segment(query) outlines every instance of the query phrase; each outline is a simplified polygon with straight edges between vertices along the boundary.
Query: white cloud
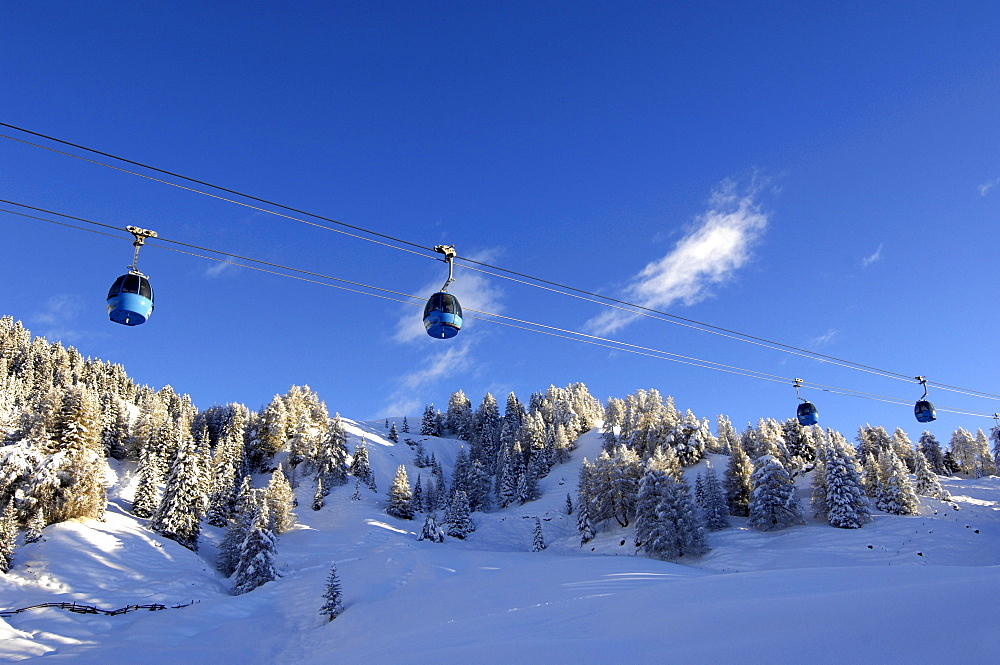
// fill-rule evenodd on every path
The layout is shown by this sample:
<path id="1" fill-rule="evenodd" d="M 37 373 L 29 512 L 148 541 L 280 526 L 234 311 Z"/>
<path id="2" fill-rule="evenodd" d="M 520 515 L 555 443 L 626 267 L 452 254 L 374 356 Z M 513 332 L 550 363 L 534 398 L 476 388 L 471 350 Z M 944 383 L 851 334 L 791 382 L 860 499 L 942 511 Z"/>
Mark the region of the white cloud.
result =
<path id="1" fill-rule="evenodd" d="M 726 180 L 717 187 L 710 199 L 708 209 L 695 220 L 696 224 L 664 257 L 647 265 L 627 286 L 625 295 L 628 300 L 647 308 L 664 309 L 678 302 L 690 305 L 710 296 L 712 286 L 723 282 L 750 260 L 752 247 L 766 229 L 769 216 L 762 212 L 754 199 L 758 189 L 755 185 L 750 191 L 740 193 L 734 180 Z M 604 313 L 587 322 L 587 328 L 596 334 L 605 335 L 619 330 L 639 316 L 615 310 Z"/>
<path id="2" fill-rule="evenodd" d="M 419 390 L 439 379 L 454 374 L 457 368 L 467 367 L 473 344 L 473 338 L 457 337 L 446 342 L 436 340 L 436 345 L 441 344 L 447 347 L 441 352 L 430 354 L 418 367 L 401 378 L 399 382 L 399 387 L 392 395 L 388 404 L 382 411 L 387 417 L 421 413 L 425 405 L 419 396 Z"/>
<path id="3" fill-rule="evenodd" d="M 1000 178 L 979 185 L 978 190 L 981 196 L 985 196 L 993 189 L 998 185 L 1000 185 Z"/>
<path id="4" fill-rule="evenodd" d="M 230 261 L 231 257 L 225 256 L 222 261 L 214 262 L 204 270 L 204 276 L 210 278 L 214 278 L 237 268 L 232 264 L 225 261 Z"/>
<path id="5" fill-rule="evenodd" d="M 64 294 L 52 296 L 46 301 L 44 310 L 34 313 L 30 318 L 34 332 L 52 342 L 61 341 L 65 344 L 76 343 L 87 336 L 81 331 L 75 328 L 76 320 L 84 308 L 84 303 L 81 298 Z"/>
<path id="6" fill-rule="evenodd" d="M 810 342 L 810 346 L 817 347 L 825 346 L 835 341 L 839 335 L 839 331 L 831 329 L 824 334 L 814 338 Z"/>
<path id="7" fill-rule="evenodd" d="M 862 265 L 866 267 L 877 261 L 881 259 L 881 253 L 884 245 L 880 244 L 874 253 L 862 259 Z"/>

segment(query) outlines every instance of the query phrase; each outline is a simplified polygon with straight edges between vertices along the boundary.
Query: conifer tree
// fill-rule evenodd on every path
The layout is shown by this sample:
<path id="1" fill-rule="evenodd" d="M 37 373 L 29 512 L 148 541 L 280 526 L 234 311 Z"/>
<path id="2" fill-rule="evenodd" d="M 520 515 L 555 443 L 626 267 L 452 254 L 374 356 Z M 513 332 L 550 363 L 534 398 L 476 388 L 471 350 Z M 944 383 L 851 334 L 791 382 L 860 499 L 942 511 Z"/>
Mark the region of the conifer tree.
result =
<path id="1" fill-rule="evenodd" d="M 710 467 L 706 471 L 704 483 L 704 503 L 702 507 L 705 525 L 709 530 L 720 530 L 730 527 L 729 512 L 723 488 L 714 468 Z"/>
<path id="2" fill-rule="evenodd" d="M 410 431 L 407 418 L 404 414 L 401 430 L 402 433 L 409 433 Z"/>
<path id="3" fill-rule="evenodd" d="M 386 508 L 386 513 L 392 516 L 402 519 L 412 520 L 414 516 L 413 506 L 412 505 L 413 495 L 404 465 L 399 465 L 388 494 L 388 500 Z"/>
<path id="4" fill-rule="evenodd" d="M 573 514 L 573 504 L 570 492 L 568 492 L 566 496 L 566 513 L 568 516 Z"/>
<path id="5" fill-rule="evenodd" d="M 919 503 L 906 469 L 903 464 L 890 448 L 882 452 L 879 461 L 880 472 L 882 484 L 877 499 L 877 507 L 888 513 L 898 515 L 914 515 L 919 513 Z"/>
<path id="6" fill-rule="evenodd" d="M 232 591 L 234 595 L 241 595 L 277 578 L 278 574 L 275 566 L 276 552 L 276 538 L 269 528 L 271 520 L 266 501 L 264 501 L 241 547 L 239 561 L 236 567 Z"/>
<path id="7" fill-rule="evenodd" d="M 973 445 L 975 462 L 975 478 L 997 475 L 997 468 L 990 454 L 989 445 L 989 441 L 981 428 L 977 430 Z"/>
<path id="8" fill-rule="evenodd" d="M 375 477 L 373 472 L 370 468 L 366 440 L 362 437 L 360 441 L 356 446 L 350 467 L 351 474 L 366 484 L 367 487 L 373 492 L 377 492 Z"/>
<path id="9" fill-rule="evenodd" d="M 460 490 L 452 495 L 449 508 L 446 517 L 447 535 L 458 538 L 463 539 L 470 533 L 476 530 L 475 524 L 471 519 L 468 501 L 464 491 Z"/>
<path id="10" fill-rule="evenodd" d="M 201 526 L 201 514 L 205 501 L 201 486 L 201 471 L 199 467 L 199 458 L 194 440 L 183 436 L 176 449 L 176 453 L 167 478 L 163 496 L 150 524 L 153 530 L 179 543 L 188 549 L 197 550 Z"/>
<path id="11" fill-rule="evenodd" d="M 9 572 L 12 566 L 18 530 L 13 498 L 7 501 L 2 513 L 0 511 L 0 573 L 5 573 Z"/>
<path id="12" fill-rule="evenodd" d="M 581 498 L 578 500 L 577 521 L 577 529 L 581 539 L 581 546 L 593 539 L 596 535 L 596 530 L 589 514 L 587 502 Z"/>
<path id="13" fill-rule="evenodd" d="M 646 543 L 655 537 L 661 527 L 659 513 L 661 504 L 666 494 L 666 485 L 672 479 L 663 467 L 653 458 L 647 461 L 637 495 L 634 542 L 636 547 L 644 547 Z"/>
<path id="14" fill-rule="evenodd" d="M 425 511 L 426 504 L 422 484 L 422 479 L 419 473 L 418 477 L 414 486 L 412 499 L 411 503 L 414 513 L 421 513 Z"/>
<path id="15" fill-rule="evenodd" d="M 420 434 L 423 436 L 437 436 L 438 434 L 436 411 L 434 405 L 430 404 L 425 407 L 421 423 Z"/>
<path id="16" fill-rule="evenodd" d="M 748 526 L 763 531 L 768 531 L 803 523 L 801 508 L 795 493 L 795 486 L 787 472 L 777 458 L 771 455 L 765 455 L 757 460 L 751 480 L 753 486 L 748 513 Z"/>
<path id="17" fill-rule="evenodd" d="M 360 490 L 360 480 L 356 480 L 354 491 L 351 498 L 352 501 L 361 501 Z"/>
<path id="18" fill-rule="evenodd" d="M 27 523 L 24 538 L 24 543 L 34 543 L 42 540 L 43 534 L 43 530 L 46 526 L 43 508 L 39 506 L 32 514 Z"/>
<path id="19" fill-rule="evenodd" d="M 725 472 L 724 487 L 730 514 L 734 516 L 747 516 L 752 488 L 751 479 L 753 471 L 753 464 L 740 443 L 736 442 L 731 447 L 731 455 Z"/>
<path id="20" fill-rule="evenodd" d="M 827 489 L 825 503 L 827 520 L 832 527 L 857 529 L 872 520 L 870 512 L 868 499 L 865 494 L 852 452 L 844 438 L 837 433 L 832 443 L 827 449 L 824 470 Z"/>
<path id="21" fill-rule="evenodd" d="M 325 501 L 322 477 L 317 478 L 316 490 L 313 497 L 312 508 L 315 512 L 321 510 L 325 505 Z"/>
<path id="22" fill-rule="evenodd" d="M 915 472 L 915 490 L 916 494 L 947 501 L 951 499 L 950 495 L 941 485 L 936 473 L 931 470 L 930 465 L 923 452 L 919 449 L 914 452 Z"/>
<path id="23" fill-rule="evenodd" d="M 217 568 L 224 576 L 229 577 L 235 571 L 241 555 L 242 546 L 250 531 L 256 518 L 258 509 L 258 491 L 252 487 L 250 476 L 243 479 L 235 504 L 233 520 L 228 522 L 228 528 L 222 542 L 219 547 L 219 555 L 217 559 Z"/>
<path id="24" fill-rule="evenodd" d="M 137 470 L 139 475 L 139 482 L 136 488 L 133 500 L 132 512 L 136 517 L 145 518 L 151 517 L 159 504 L 157 493 L 157 485 L 159 481 L 159 466 L 153 458 L 154 454 L 148 447 L 144 447 L 141 451 Z"/>
<path id="25" fill-rule="evenodd" d="M 531 550 L 533 552 L 538 552 L 545 549 L 546 547 L 543 534 L 541 520 L 536 517 L 533 533 L 533 542 Z"/>
<path id="26" fill-rule="evenodd" d="M 436 543 L 440 543 L 444 542 L 444 533 L 438 525 L 434 513 L 429 511 L 426 515 L 421 531 L 418 537 L 419 541 L 427 540 Z"/>
<path id="27" fill-rule="evenodd" d="M 392 422 L 389 432 L 388 437 L 391 442 L 395 443 L 399 443 L 399 437 L 395 422 Z"/>
<path id="28" fill-rule="evenodd" d="M 881 491 L 882 480 L 880 474 L 878 463 L 873 455 L 870 453 L 864 458 L 863 469 L 863 485 L 866 495 L 870 498 L 877 498 Z"/>
<path id="29" fill-rule="evenodd" d="M 264 500 L 267 506 L 267 513 L 270 520 L 268 527 L 273 534 L 285 533 L 295 525 L 297 517 L 293 510 L 295 498 L 289 483 L 284 473 L 281 464 L 272 475 L 264 494 Z"/>
<path id="30" fill-rule="evenodd" d="M 335 561 L 331 566 L 327 579 L 323 597 L 325 601 L 320 610 L 321 615 L 325 616 L 329 622 L 336 618 L 344 610 L 342 595 L 341 583 L 337 571 Z"/>
<path id="31" fill-rule="evenodd" d="M 944 463 L 944 455 L 939 443 L 933 434 L 928 431 L 924 431 L 918 442 L 918 449 L 924 454 L 931 469 L 936 474 L 944 474 L 949 472 Z"/>
<path id="32" fill-rule="evenodd" d="M 643 548 L 649 556 L 665 560 L 674 561 L 685 556 L 699 556 L 708 551 L 703 528 L 698 518 L 693 501 L 685 483 L 679 482 L 665 475 L 663 495 L 657 506 L 656 519 L 643 542 Z"/>

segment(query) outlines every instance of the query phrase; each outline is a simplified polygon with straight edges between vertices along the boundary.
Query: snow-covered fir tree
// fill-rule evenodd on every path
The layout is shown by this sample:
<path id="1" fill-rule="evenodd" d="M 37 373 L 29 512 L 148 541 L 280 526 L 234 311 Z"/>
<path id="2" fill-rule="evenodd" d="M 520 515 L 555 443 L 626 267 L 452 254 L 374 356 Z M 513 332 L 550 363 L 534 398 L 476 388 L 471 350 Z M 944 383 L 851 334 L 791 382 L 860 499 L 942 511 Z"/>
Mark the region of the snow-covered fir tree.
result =
<path id="1" fill-rule="evenodd" d="M 258 511 L 258 491 L 252 487 L 250 476 L 243 479 L 235 504 L 233 520 L 229 521 L 226 533 L 219 547 L 219 554 L 217 558 L 217 569 L 226 577 L 232 576 L 240 559 L 243 544 L 252 527 Z"/>
<path id="2" fill-rule="evenodd" d="M 581 538 L 581 546 L 593 539 L 596 535 L 596 529 L 590 517 L 586 501 L 579 499 L 577 505 L 578 505 L 577 516 L 577 530 Z"/>
<path id="3" fill-rule="evenodd" d="M 134 494 L 132 512 L 136 517 L 145 518 L 151 517 L 159 504 L 159 499 L 157 493 L 157 486 L 159 482 L 159 465 L 155 459 L 155 452 L 145 446 L 140 453 L 138 468 L 139 481 Z"/>
<path id="4" fill-rule="evenodd" d="M 918 449 L 914 454 L 915 469 L 914 473 L 915 477 L 914 488 L 916 494 L 942 500 L 950 500 L 951 496 L 941 485 L 937 474 L 933 472 L 928 461 L 922 451 Z"/>
<path id="5" fill-rule="evenodd" d="M 469 534 L 475 531 L 476 526 L 471 517 L 467 498 L 464 491 L 460 490 L 452 495 L 448 511 L 445 518 L 447 535 L 458 538 L 463 539 Z"/>
<path id="6" fill-rule="evenodd" d="M 881 491 L 882 479 L 878 463 L 873 455 L 870 452 L 863 460 L 863 485 L 866 495 L 870 498 L 877 499 Z"/>
<path id="7" fill-rule="evenodd" d="M 470 439 L 472 420 L 471 402 L 462 390 L 458 390 L 450 396 L 447 409 L 445 426 L 449 433 L 456 437 L 466 441 Z"/>
<path id="8" fill-rule="evenodd" d="M 11 498 L 6 503 L 0 515 L 0 573 L 6 573 L 10 571 L 13 562 L 14 554 L 18 532 L 18 528 L 13 498 Z"/>
<path id="9" fill-rule="evenodd" d="M 724 484 L 730 515 L 737 516 L 747 516 L 752 490 L 752 482 L 753 464 L 739 441 L 731 445 L 731 452 L 725 473 Z"/>
<path id="10" fill-rule="evenodd" d="M 823 471 L 825 478 L 826 493 L 825 502 L 825 514 L 830 525 L 839 528 L 858 528 L 871 521 L 870 505 L 864 490 L 852 449 L 840 434 L 835 434 L 825 452 L 825 461 Z"/>
<path id="11" fill-rule="evenodd" d="M 572 498 L 570 493 L 567 493 L 566 498 L 565 507 L 566 513 L 568 516 L 573 514 L 573 503 Z"/>
<path id="12" fill-rule="evenodd" d="M 404 465 L 399 465 L 388 493 L 388 499 L 386 507 L 386 513 L 392 516 L 402 519 L 412 520 L 414 516 L 414 512 L 412 503 L 413 499 L 413 494 Z"/>
<path id="13" fill-rule="evenodd" d="M 932 471 L 936 474 L 942 474 L 949 473 L 944 463 L 944 454 L 940 444 L 932 433 L 928 431 L 924 431 L 918 442 L 917 447 L 924 455 Z"/>
<path id="14" fill-rule="evenodd" d="M 427 540 L 436 543 L 442 543 L 444 540 L 444 531 L 438 526 L 434 512 L 426 512 L 425 519 L 420 534 L 417 536 L 419 541 Z"/>
<path id="15" fill-rule="evenodd" d="M 150 523 L 152 529 L 190 549 L 196 551 L 198 547 L 202 513 L 206 500 L 201 483 L 200 459 L 194 438 L 183 435 L 179 429 L 180 440 L 177 445 L 174 458 L 168 474 L 162 499 Z"/>
<path id="16" fill-rule="evenodd" d="M 360 480 L 356 480 L 353 493 L 351 499 L 353 501 L 361 501 L 360 490 Z"/>
<path id="17" fill-rule="evenodd" d="M 24 543 L 32 543 L 39 542 L 43 537 L 43 530 L 46 526 L 43 508 L 39 507 L 32 514 L 27 523 L 25 528 L 24 539 Z"/>
<path id="18" fill-rule="evenodd" d="M 389 429 L 388 439 L 394 443 L 399 443 L 399 437 L 395 422 L 392 423 Z"/>
<path id="19" fill-rule="evenodd" d="M 374 472 L 370 468 L 366 441 L 363 436 L 355 448 L 350 467 L 351 474 L 363 482 L 373 492 L 377 492 Z"/>
<path id="20" fill-rule="evenodd" d="M 433 404 L 430 404 L 425 407 L 421 423 L 420 432 L 421 436 L 438 436 L 439 432 L 437 422 L 436 410 Z"/>
<path id="21" fill-rule="evenodd" d="M 640 482 L 636 502 L 636 509 L 634 542 L 636 547 L 644 547 L 645 543 L 653 539 L 661 527 L 659 511 L 660 505 L 666 494 L 667 482 L 673 479 L 655 458 L 650 458 L 647 462 Z"/>
<path id="22" fill-rule="evenodd" d="M 317 477 L 316 488 L 311 506 L 314 511 L 320 511 L 325 505 L 325 498 L 322 477 Z"/>
<path id="23" fill-rule="evenodd" d="M 677 481 L 665 475 L 663 495 L 657 506 L 655 519 L 642 544 L 643 549 L 649 556 L 670 561 L 675 561 L 685 556 L 694 557 L 702 555 L 709 550 L 705 537 L 704 531 L 686 483 Z"/>
<path id="24" fill-rule="evenodd" d="M 297 515 L 293 512 L 295 497 L 281 464 L 277 469 L 271 474 L 271 478 L 264 492 L 264 500 L 267 505 L 267 511 L 270 519 L 269 530 L 275 534 L 285 533 L 294 526 L 297 520 Z"/>
<path id="25" fill-rule="evenodd" d="M 332 563 L 327 577 L 325 589 L 323 596 L 324 602 L 320 609 L 320 613 L 330 621 L 340 615 L 344 608 L 341 584 L 336 567 L 336 562 Z"/>
<path id="26" fill-rule="evenodd" d="M 271 522 L 266 501 L 261 503 L 259 511 L 241 547 L 232 589 L 233 595 L 241 595 L 277 578 L 278 574 L 275 566 L 276 550 L 276 537 L 268 526 Z"/>
<path id="27" fill-rule="evenodd" d="M 536 517 L 534 526 L 532 547 L 531 548 L 531 552 L 538 552 L 546 548 L 542 527 L 541 520 Z"/>
<path id="28" fill-rule="evenodd" d="M 914 515 L 919 513 L 919 503 L 905 466 L 892 449 L 884 449 L 879 459 L 880 477 L 881 484 L 876 504 L 879 509 L 891 514 L 900 515 Z"/>
<path id="29" fill-rule="evenodd" d="M 724 491 L 722 485 L 714 468 L 710 467 L 706 470 L 703 484 L 704 498 L 701 507 L 705 526 L 710 530 L 720 530 L 730 527 L 729 510 Z"/>
<path id="30" fill-rule="evenodd" d="M 977 430 L 973 445 L 975 461 L 975 467 L 974 474 L 976 478 L 997 475 L 997 467 L 990 453 L 989 442 L 984 432 L 981 428 Z"/>
<path id="31" fill-rule="evenodd" d="M 748 509 L 748 526 L 763 531 L 768 531 L 804 523 L 800 504 L 797 498 L 795 486 L 789 475 L 779 460 L 772 455 L 765 455 L 757 460 L 751 480 L 753 486 Z"/>

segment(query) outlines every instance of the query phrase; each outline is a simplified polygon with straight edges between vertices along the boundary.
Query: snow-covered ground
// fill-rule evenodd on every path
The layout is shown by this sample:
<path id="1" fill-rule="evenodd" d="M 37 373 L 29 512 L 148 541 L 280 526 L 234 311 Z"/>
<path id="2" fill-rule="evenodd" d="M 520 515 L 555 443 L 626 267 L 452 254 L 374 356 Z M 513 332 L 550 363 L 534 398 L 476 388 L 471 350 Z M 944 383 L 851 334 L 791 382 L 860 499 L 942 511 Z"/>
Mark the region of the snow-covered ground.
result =
<path id="1" fill-rule="evenodd" d="M 464 541 L 449 539 L 443 545 L 415 540 L 422 522 L 397 520 L 384 514 L 385 493 L 399 464 L 407 464 L 411 482 L 427 470 L 412 467 L 413 450 L 387 441 L 381 424 L 346 422 L 353 445 L 364 432 L 380 494 L 361 489 L 362 501 L 351 501 L 354 483 L 334 489 L 322 511 L 311 511 L 312 481 L 299 487 L 299 526 L 278 539 L 280 578 L 240 597 L 228 595 L 229 581 L 214 571 L 214 558 L 222 530 L 207 527 L 197 554 L 151 532 L 129 513 L 133 470 L 119 467 L 106 521 L 67 522 L 46 528 L 43 542 L 19 547 L 12 572 L 0 578 L 0 610 L 72 600 L 109 609 L 136 604 L 195 605 L 155 612 L 135 612 L 113 617 L 76 614 L 57 609 L 32 610 L 0 621 L 0 662 L 45 656 L 47 662 L 156 664 L 429 663 L 996 663 L 1000 615 L 1000 478 L 944 480 L 957 506 L 924 498 L 920 517 L 875 516 L 875 522 L 859 530 L 834 529 L 818 521 L 772 533 L 753 532 L 738 518 L 731 529 L 708 534 L 712 552 L 686 566 L 651 560 L 635 553 L 630 530 L 607 532 L 580 548 L 574 516 L 565 515 L 566 493 L 574 495 L 581 458 L 594 458 L 601 444 L 596 431 L 583 436 L 571 462 L 556 467 L 541 484 L 545 494 L 540 501 L 474 517 L 479 529 Z M 335 561 L 343 587 L 346 611 L 329 624 L 318 612 L 330 563 Z M 460 443 L 431 438 L 424 445 L 449 470 Z M 535 517 L 541 518 L 548 549 L 530 553 Z M 721 472 L 726 458 L 711 458 L 694 471 L 711 462 Z M 805 478 L 800 496 L 809 496 Z"/>

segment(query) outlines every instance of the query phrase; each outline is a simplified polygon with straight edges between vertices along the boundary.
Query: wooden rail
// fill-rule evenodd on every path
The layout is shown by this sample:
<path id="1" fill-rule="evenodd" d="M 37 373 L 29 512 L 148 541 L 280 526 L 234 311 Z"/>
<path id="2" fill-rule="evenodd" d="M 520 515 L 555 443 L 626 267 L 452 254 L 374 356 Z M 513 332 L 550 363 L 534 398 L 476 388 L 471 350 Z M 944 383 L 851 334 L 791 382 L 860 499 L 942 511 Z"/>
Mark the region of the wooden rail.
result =
<path id="1" fill-rule="evenodd" d="M 80 614 L 94 614 L 108 616 L 116 616 L 130 612 L 143 610 L 150 611 L 168 610 L 168 606 L 162 604 L 132 605 L 113 610 L 108 610 L 89 605 L 85 605 L 74 602 L 49 602 L 18 609 L 0 610 L 0 618 L 7 618 L 20 613 L 31 610 L 47 608 L 61 609 Z M 189 603 L 169 606 L 169 608 L 176 609 L 192 605 L 201 601 L 193 600 Z"/>

